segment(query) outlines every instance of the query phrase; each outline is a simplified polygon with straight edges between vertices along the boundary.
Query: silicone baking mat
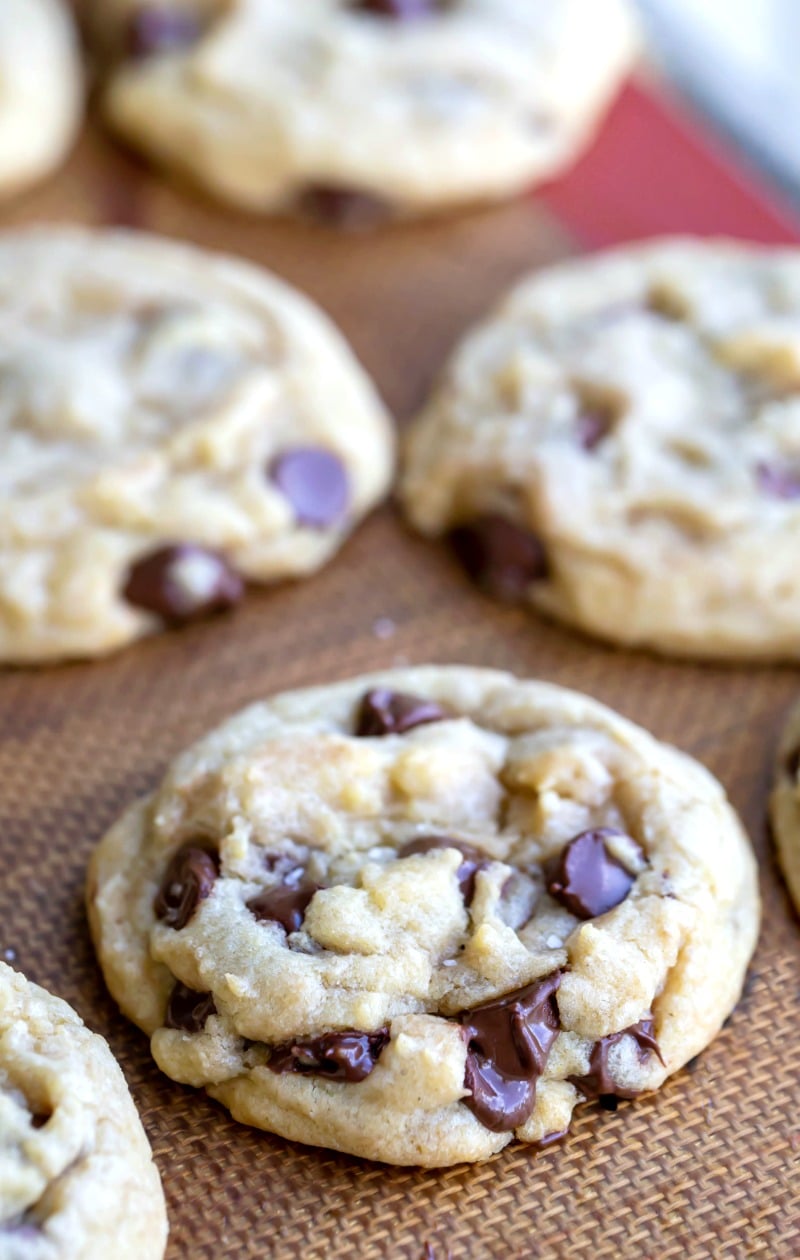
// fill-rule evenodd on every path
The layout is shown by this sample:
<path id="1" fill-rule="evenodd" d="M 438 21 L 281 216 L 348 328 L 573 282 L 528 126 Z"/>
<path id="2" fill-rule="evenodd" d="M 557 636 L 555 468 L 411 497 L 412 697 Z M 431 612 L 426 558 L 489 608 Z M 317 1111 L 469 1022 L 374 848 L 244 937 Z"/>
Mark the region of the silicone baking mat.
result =
<path id="1" fill-rule="evenodd" d="M 795 669 L 697 667 L 612 651 L 521 611 L 497 608 L 471 589 L 443 548 L 412 536 L 389 505 L 365 524 L 330 568 L 308 582 L 252 595 L 234 616 L 147 641 L 103 663 L 0 674 L 0 949 L 32 978 L 65 998 L 112 1043 L 142 1112 L 165 1184 L 171 1221 L 170 1260 L 269 1257 L 279 1260 L 421 1260 L 426 1251 L 438 1260 L 580 1260 L 800 1257 L 800 928 L 778 878 L 765 833 L 765 801 L 776 732 L 799 687 Z M 725 783 L 759 850 L 766 913 L 763 934 L 742 1002 L 713 1046 L 655 1096 L 608 1112 L 586 1105 L 565 1142 L 540 1154 L 515 1145 L 487 1164 L 444 1171 L 396 1170 L 292 1143 L 236 1125 L 218 1105 L 158 1074 L 142 1035 L 123 1020 L 106 994 L 92 955 L 81 902 L 85 865 L 91 848 L 124 804 L 156 782 L 172 755 L 240 705 L 278 689 L 322 682 L 373 668 L 427 661 L 497 666 L 586 690 L 702 759 Z M 164 180 L 90 130 L 67 169 L 54 182 L 2 213 L 2 224 L 57 218 L 148 227 L 258 259 L 310 292 L 342 326 L 400 418 L 414 411 L 455 339 L 520 272 L 581 249 L 665 231 L 727 232 L 767 241 L 796 239 L 796 229 L 647 86 L 626 91 L 593 151 L 571 176 L 537 196 L 503 207 L 362 237 L 231 214 Z"/>

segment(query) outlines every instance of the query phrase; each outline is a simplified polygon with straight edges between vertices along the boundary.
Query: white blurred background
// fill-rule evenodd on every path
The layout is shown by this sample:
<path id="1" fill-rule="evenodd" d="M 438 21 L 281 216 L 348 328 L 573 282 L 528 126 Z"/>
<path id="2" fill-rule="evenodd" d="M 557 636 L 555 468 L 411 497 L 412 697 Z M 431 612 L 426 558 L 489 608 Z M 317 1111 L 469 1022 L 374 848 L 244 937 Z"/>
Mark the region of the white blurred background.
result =
<path id="1" fill-rule="evenodd" d="M 757 159 L 780 184 L 800 202 L 800 0 L 638 0 L 657 57 L 679 86 Z"/>

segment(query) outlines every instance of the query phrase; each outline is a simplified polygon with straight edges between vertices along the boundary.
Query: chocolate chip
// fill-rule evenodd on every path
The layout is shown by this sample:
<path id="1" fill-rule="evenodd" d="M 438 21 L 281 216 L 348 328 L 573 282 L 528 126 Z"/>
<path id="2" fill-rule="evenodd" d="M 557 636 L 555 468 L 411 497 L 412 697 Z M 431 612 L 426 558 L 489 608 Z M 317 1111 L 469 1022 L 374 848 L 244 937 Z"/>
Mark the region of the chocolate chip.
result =
<path id="1" fill-rule="evenodd" d="M 355 734 L 360 737 L 377 737 L 393 734 L 403 734 L 418 726 L 445 720 L 448 716 L 447 712 L 436 702 L 420 697 L 383 688 L 377 688 L 367 692 L 361 700 L 356 720 Z"/>
<path id="2" fill-rule="evenodd" d="M 539 1149 L 545 1149 L 563 1140 L 567 1135 L 569 1130 L 566 1128 L 560 1131 L 555 1131 L 545 1135 L 535 1143 Z"/>
<path id="3" fill-rule="evenodd" d="M 337 524 L 346 514 L 350 500 L 349 481 L 346 469 L 339 457 L 327 450 L 315 447 L 298 447 L 283 452 L 271 464 L 270 475 L 274 483 L 291 504 L 298 524 L 318 530 Z"/>
<path id="4" fill-rule="evenodd" d="M 613 426 L 613 417 L 610 412 L 597 409 L 582 411 L 577 418 L 577 433 L 579 442 L 583 449 L 589 452 L 595 450 L 611 431 Z"/>
<path id="5" fill-rule="evenodd" d="M 462 1013 L 458 1017 L 467 1040 L 467 1058 L 464 1084 L 472 1096 L 461 1100 L 486 1127 L 495 1132 L 507 1132 L 525 1122 L 534 1109 L 537 1082 L 545 1068 L 551 1047 L 559 1031 L 559 1016 L 555 995 L 561 981 L 561 972 L 555 973 L 502 998 Z"/>
<path id="6" fill-rule="evenodd" d="M 351 11 L 367 13 L 375 16 L 397 20 L 413 20 L 430 16 L 446 7 L 445 0 L 350 0 L 348 7 Z"/>
<path id="7" fill-rule="evenodd" d="M 756 467 L 756 477 L 759 488 L 770 497 L 782 500 L 792 500 L 800 498 L 800 469 L 761 462 Z"/>
<path id="8" fill-rule="evenodd" d="M 198 16 L 187 11 L 156 4 L 142 6 L 134 12 L 128 26 L 126 49 L 128 56 L 136 60 L 183 51 L 198 41 L 203 32 L 203 25 Z"/>
<path id="9" fill-rule="evenodd" d="M 390 1039 L 389 1030 L 385 1028 L 373 1033 L 350 1031 L 325 1034 L 317 1038 L 296 1041 L 272 1048 L 268 1066 L 273 1072 L 310 1074 L 352 1082 L 362 1081 L 371 1073 L 380 1055 Z"/>
<path id="10" fill-rule="evenodd" d="M 302 868 L 297 868 L 284 877 L 283 882 L 260 894 L 245 904 L 259 922 L 274 922 L 283 927 L 287 935 L 301 929 L 306 909 L 316 892 L 322 886 L 307 879 Z"/>
<path id="11" fill-rule="evenodd" d="M 518 602 L 523 599 L 532 583 L 547 578 L 549 570 L 544 544 L 532 533 L 498 514 L 487 514 L 454 529 L 450 535 L 450 541 L 457 557 L 468 574 L 479 587 L 495 598 L 509 602 Z"/>
<path id="12" fill-rule="evenodd" d="M 437 850 L 456 849 L 462 854 L 463 860 L 456 873 L 465 904 L 469 907 L 474 895 L 475 881 L 478 871 L 487 869 L 491 860 L 472 846 L 460 840 L 445 836 L 428 836 L 415 839 L 409 842 L 398 851 L 398 858 L 404 858 Z"/>
<path id="13" fill-rule="evenodd" d="M 160 616 L 167 623 L 177 625 L 230 609 L 240 601 L 244 593 L 244 583 L 222 554 L 193 544 L 177 544 L 160 548 L 142 557 L 129 568 L 122 594 L 129 604 Z"/>
<path id="14" fill-rule="evenodd" d="M 210 895 L 219 874 L 219 858 L 217 854 L 189 841 L 175 853 L 169 862 L 153 907 L 156 917 L 174 930 L 180 930 L 188 924 L 200 903 Z"/>
<path id="15" fill-rule="evenodd" d="M 800 744 L 786 755 L 784 765 L 785 771 L 789 778 L 793 780 L 797 779 L 800 768 Z"/>
<path id="16" fill-rule="evenodd" d="M 392 209 L 387 201 L 367 192 L 341 187 L 322 185 L 312 185 L 305 189 L 296 200 L 295 211 L 300 217 L 347 231 L 367 231 L 385 223 L 392 217 Z"/>
<path id="17" fill-rule="evenodd" d="M 642 1064 L 653 1053 L 663 1062 L 659 1046 L 655 1038 L 653 1017 L 648 1015 L 637 1023 L 617 1033 L 606 1036 L 595 1043 L 591 1053 L 588 1073 L 580 1077 L 570 1077 L 571 1082 L 586 1096 L 599 1098 L 601 1105 L 606 1106 L 604 1099 L 614 1098 L 614 1106 L 605 1109 L 616 1110 L 616 1099 L 621 1098 L 628 1099 L 636 1097 L 639 1091 L 622 1088 L 616 1084 L 609 1072 L 608 1059 L 610 1049 L 626 1036 L 636 1039 L 639 1060 Z"/>
<path id="18" fill-rule="evenodd" d="M 168 1028 L 194 1033 L 202 1032 L 209 1017 L 217 1013 L 212 993 L 195 991 L 180 982 L 176 982 L 168 1001 L 164 1024 Z"/>
<path id="19" fill-rule="evenodd" d="M 32 1127 L 36 1130 L 43 1128 L 49 1121 L 52 1115 L 51 1110 L 43 1113 L 36 1113 L 32 1114 L 31 1121 Z"/>
<path id="20" fill-rule="evenodd" d="M 636 880 L 609 851 L 605 839 L 622 834 L 609 829 L 599 829 L 578 834 L 562 851 L 547 886 L 550 896 L 577 917 L 584 920 L 604 914 L 625 900 Z"/>

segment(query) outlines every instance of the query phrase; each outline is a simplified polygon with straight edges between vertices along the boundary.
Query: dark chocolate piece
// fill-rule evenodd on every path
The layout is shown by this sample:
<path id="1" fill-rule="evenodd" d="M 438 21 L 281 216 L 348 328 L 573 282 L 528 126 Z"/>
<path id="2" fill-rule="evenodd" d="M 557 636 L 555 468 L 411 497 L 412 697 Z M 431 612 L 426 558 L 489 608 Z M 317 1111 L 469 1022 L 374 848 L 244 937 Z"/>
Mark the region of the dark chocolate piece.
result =
<path id="1" fill-rule="evenodd" d="M 793 780 L 797 779 L 800 768 L 800 745 L 788 753 L 784 763 L 785 771 L 789 778 Z"/>
<path id="2" fill-rule="evenodd" d="M 187 842 L 173 855 L 167 867 L 153 907 L 156 917 L 174 930 L 180 930 L 186 926 L 193 916 L 200 902 L 210 895 L 219 874 L 219 855 L 193 842 Z"/>
<path id="3" fill-rule="evenodd" d="M 636 879 L 606 848 L 606 838 L 621 834 L 610 829 L 598 829 L 580 834 L 567 844 L 560 856 L 547 886 L 550 896 L 583 921 L 604 914 L 626 899 Z"/>
<path id="4" fill-rule="evenodd" d="M 277 922 L 288 935 L 301 929 L 306 909 L 316 892 L 320 890 L 320 885 L 306 878 L 301 867 L 284 877 L 283 882 L 265 891 L 247 902 L 247 907 L 259 922 Z"/>
<path id="5" fill-rule="evenodd" d="M 390 1038 L 388 1029 L 384 1028 L 373 1033 L 351 1031 L 328 1033 L 316 1038 L 295 1041 L 274 1047 L 271 1051 L 268 1067 L 275 1073 L 298 1073 L 318 1075 L 333 1079 L 357 1082 L 364 1080 L 371 1072 Z"/>
<path id="6" fill-rule="evenodd" d="M 193 1034 L 202 1032 L 209 1017 L 216 1014 L 216 1007 L 212 994 L 208 992 L 197 992 L 178 981 L 173 988 L 168 1001 L 164 1024 L 166 1028 L 185 1031 Z"/>
<path id="7" fill-rule="evenodd" d="M 298 216 L 322 224 L 353 232 L 366 231 L 385 224 L 392 216 L 392 208 L 387 201 L 369 192 L 330 185 L 311 185 L 302 192 L 295 203 L 295 209 Z"/>
<path id="8" fill-rule="evenodd" d="M 525 1122 L 534 1110 L 537 1080 L 544 1071 L 551 1048 L 561 1028 L 555 994 L 561 982 L 561 972 L 556 972 L 523 989 L 458 1015 L 468 1045 L 464 1087 L 471 1091 L 471 1096 L 462 1100 L 486 1127 L 495 1132 L 507 1132 Z"/>
<path id="9" fill-rule="evenodd" d="M 530 531 L 497 514 L 486 514 L 458 527 L 450 533 L 450 541 L 456 555 L 466 572 L 479 587 L 492 597 L 508 602 L 521 602 L 533 582 L 547 579 L 549 571 L 547 556 L 542 542 Z"/>
<path id="10" fill-rule="evenodd" d="M 756 466 L 755 474 L 759 488 L 770 497 L 782 500 L 794 500 L 800 498 L 800 469 L 762 462 Z"/>
<path id="11" fill-rule="evenodd" d="M 276 457 L 270 467 L 271 479 L 292 506 L 298 524 L 315 529 L 324 529 L 339 523 L 346 514 L 350 499 L 349 481 L 346 469 L 338 456 L 327 450 L 315 447 L 298 447 L 285 451 Z"/>
<path id="12" fill-rule="evenodd" d="M 364 13 L 379 17 L 402 21 L 415 20 L 433 15 L 445 7 L 444 0 L 350 0 L 348 7 L 351 11 Z"/>
<path id="13" fill-rule="evenodd" d="M 573 1084 L 586 1096 L 596 1098 L 609 1110 L 616 1110 L 616 1105 L 609 1107 L 603 1100 L 623 1098 L 628 1099 L 635 1098 L 639 1091 L 625 1089 L 618 1086 L 609 1073 L 608 1058 L 610 1049 L 626 1036 L 636 1039 L 639 1059 L 643 1064 L 650 1054 L 654 1054 L 663 1062 L 658 1043 L 654 1035 L 654 1021 L 652 1016 L 648 1015 L 634 1025 L 598 1040 L 593 1047 L 590 1058 L 589 1073 L 580 1077 L 569 1077 Z"/>
<path id="14" fill-rule="evenodd" d="M 449 716 L 440 705 L 431 700 L 382 688 L 367 691 L 360 704 L 355 725 L 355 735 L 362 737 L 377 737 L 392 734 L 403 734 L 418 726 L 444 720 Z"/>
<path id="15" fill-rule="evenodd" d="M 474 895 L 476 874 L 487 867 L 492 860 L 464 841 L 445 836 L 423 836 L 408 842 L 398 852 L 398 858 L 404 858 L 437 850 L 456 849 L 462 854 L 463 860 L 456 873 L 465 904 L 469 906 Z"/>
<path id="16" fill-rule="evenodd" d="M 583 449 L 590 452 L 597 448 L 613 429 L 613 417 L 609 411 L 597 408 L 584 410 L 577 418 L 577 430 L 579 442 Z"/>
<path id="17" fill-rule="evenodd" d="M 183 51 L 197 42 L 203 33 L 204 25 L 196 14 L 170 6 L 154 3 L 140 6 L 132 15 L 127 31 L 126 52 L 132 59 L 143 60 L 156 56 Z"/>
<path id="18" fill-rule="evenodd" d="M 145 555 L 130 567 L 123 588 L 123 596 L 129 604 L 160 616 L 167 623 L 179 625 L 213 614 L 229 610 L 243 598 L 244 582 L 221 553 L 192 544 L 177 544 L 163 547 Z M 180 580 L 180 566 L 186 562 L 202 558 L 208 566 L 208 583 L 205 590 L 195 590 Z"/>

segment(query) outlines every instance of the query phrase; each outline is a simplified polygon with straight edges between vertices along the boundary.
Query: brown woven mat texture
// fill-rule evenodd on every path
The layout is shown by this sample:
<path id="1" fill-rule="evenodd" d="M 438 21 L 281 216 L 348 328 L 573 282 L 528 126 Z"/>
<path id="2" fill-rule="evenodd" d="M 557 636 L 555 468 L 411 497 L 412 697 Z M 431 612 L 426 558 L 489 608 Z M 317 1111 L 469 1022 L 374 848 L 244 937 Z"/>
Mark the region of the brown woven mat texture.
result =
<path id="1" fill-rule="evenodd" d="M 391 506 L 371 517 L 326 571 L 304 583 L 253 594 L 234 616 L 149 640 L 105 662 L 0 674 L 0 954 L 74 1005 L 89 1025 L 109 1039 L 140 1107 L 165 1184 L 171 1224 L 168 1260 L 257 1257 L 278 1260 L 449 1260 L 703 1260 L 724 1257 L 800 1257 L 800 929 L 777 873 L 766 835 L 765 805 L 774 747 L 782 719 L 798 690 L 795 670 L 697 667 L 608 650 L 518 610 L 497 608 L 470 588 L 443 548 L 411 536 Z M 765 907 L 764 929 L 744 998 L 713 1046 L 655 1096 L 608 1111 L 586 1105 L 565 1142 L 540 1154 L 515 1145 L 486 1165 L 433 1172 L 393 1169 L 298 1145 L 235 1124 L 220 1106 L 162 1076 L 150 1059 L 146 1039 L 120 1016 L 106 993 L 91 950 L 82 904 L 85 863 L 94 844 L 126 803 L 156 783 L 172 756 L 239 706 L 277 690 L 333 680 L 374 668 L 427 662 L 459 662 L 503 668 L 585 690 L 701 759 L 725 784 L 759 851 Z M 399 416 L 412 414 L 456 338 L 522 270 L 571 253 L 574 246 L 534 201 L 363 238 L 229 214 L 153 175 L 91 133 L 61 177 L 0 215 L 0 225 L 63 218 L 150 228 L 257 259 L 306 290 L 337 319 Z"/>

